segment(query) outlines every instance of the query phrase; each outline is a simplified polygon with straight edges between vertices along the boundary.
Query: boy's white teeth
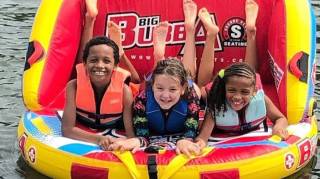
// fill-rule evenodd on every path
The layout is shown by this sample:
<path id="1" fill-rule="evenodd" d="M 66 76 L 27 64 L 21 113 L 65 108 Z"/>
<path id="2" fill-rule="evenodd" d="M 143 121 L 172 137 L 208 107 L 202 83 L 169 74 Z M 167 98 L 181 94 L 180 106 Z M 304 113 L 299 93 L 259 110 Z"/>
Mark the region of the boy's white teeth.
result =
<path id="1" fill-rule="evenodd" d="M 96 71 L 95 74 L 98 75 L 104 75 L 105 73 L 100 71 Z"/>

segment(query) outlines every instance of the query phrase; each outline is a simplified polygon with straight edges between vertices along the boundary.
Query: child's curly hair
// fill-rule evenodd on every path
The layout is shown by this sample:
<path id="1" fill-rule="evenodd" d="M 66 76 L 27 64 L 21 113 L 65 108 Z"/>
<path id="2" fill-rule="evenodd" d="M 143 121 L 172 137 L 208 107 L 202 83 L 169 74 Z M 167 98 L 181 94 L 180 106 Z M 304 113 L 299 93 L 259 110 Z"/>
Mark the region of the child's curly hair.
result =
<path id="1" fill-rule="evenodd" d="M 86 63 L 89 55 L 89 51 L 92 46 L 104 44 L 112 48 L 113 50 L 114 62 L 116 66 L 119 62 L 119 49 L 116 43 L 112 40 L 105 36 L 99 36 L 94 38 L 93 38 L 88 42 L 87 43 L 84 50 L 83 55 L 83 62 Z"/>

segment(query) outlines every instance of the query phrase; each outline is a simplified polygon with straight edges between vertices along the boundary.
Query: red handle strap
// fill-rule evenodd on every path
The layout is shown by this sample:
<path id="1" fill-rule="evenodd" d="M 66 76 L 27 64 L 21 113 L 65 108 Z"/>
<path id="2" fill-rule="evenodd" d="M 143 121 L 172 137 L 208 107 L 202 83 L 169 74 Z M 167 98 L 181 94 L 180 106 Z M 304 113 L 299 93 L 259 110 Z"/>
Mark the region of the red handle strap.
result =
<path id="1" fill-rule="evenodd" d="M 291 58 L 291 59 L 288 67 L 290 72 L 295 76 L 301 81 L 307 82 L 308 66 L 308 54 L 302 51 L 298 52 Z"/>
<path id="2" fill-rule="evenodd" d="M 44 53 L 44 49 L 41 44 L 37 41 L 33 41 L 33 47 L 34 51 L 33 52 L 29 58 L 27 60 L 30 66 L 40 59 L 42 57 Z"/>

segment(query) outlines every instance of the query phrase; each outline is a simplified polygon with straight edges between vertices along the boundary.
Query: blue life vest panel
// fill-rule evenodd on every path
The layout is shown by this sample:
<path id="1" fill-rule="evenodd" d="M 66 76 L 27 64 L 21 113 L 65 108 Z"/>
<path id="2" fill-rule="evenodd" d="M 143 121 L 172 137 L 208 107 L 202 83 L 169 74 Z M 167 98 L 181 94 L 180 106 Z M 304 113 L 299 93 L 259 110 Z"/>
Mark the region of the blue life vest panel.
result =
<path id="1" fill-rule="evenodd" d="M 163 114 L 159 105 L 155 99 L 154 96 L 151 85 L 150 87 L 149 85 L 146 90 L 147 101 L 146 104 L 146 115 L 148 122 L 148 126 L 152 134 L 153 133 L 162 135 L 166 134 L 179 133 L 184 131 L 186 118 L 187 115 L 188 105 L 187 101 L 183 99 L 179 100 L 179 102 L 173 106 L 170 112 L 169 111 L 169 115 L 166 120 Z"/>

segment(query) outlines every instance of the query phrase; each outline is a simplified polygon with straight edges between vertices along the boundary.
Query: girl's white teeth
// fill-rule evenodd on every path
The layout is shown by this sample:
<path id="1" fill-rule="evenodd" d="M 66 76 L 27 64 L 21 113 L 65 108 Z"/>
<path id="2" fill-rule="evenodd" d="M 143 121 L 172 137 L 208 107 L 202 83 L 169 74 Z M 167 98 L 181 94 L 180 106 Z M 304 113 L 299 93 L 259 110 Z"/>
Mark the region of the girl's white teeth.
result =
<path id="1" fill-rule="evenodd" d="M 234 102 L 236 101 L 232 102 L 237 105 L 241 103 L 239 102 Z"/>

